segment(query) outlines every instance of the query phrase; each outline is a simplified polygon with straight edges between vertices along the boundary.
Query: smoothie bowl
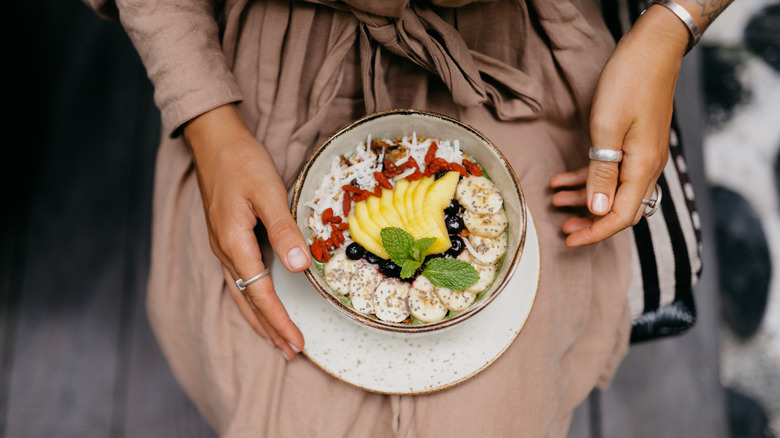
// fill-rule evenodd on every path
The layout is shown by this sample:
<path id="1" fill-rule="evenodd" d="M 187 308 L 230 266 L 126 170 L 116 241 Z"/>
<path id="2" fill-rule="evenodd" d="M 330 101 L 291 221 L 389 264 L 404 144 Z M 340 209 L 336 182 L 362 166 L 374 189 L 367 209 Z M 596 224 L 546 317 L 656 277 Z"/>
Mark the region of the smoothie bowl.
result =
<path id="1" fill-rule="evenodd" d="M 401 334 L 430 333 L 454 326 L 466 320 L 490 304 L 507 285 L 521 257 L 526 233 L 526 213 L 524 197 L 516 175 L 503 155 L 489 140 L 472 128 L 447 116 L 415 110 L 395 110 L 370 115 L 340 130 L 316 150 L 305 164 L 294 186 L 291 211 L 310 247 L 314 262 L 305 274 L 315 289 L 343 315 L 360 324 L 389 333 Z"/>

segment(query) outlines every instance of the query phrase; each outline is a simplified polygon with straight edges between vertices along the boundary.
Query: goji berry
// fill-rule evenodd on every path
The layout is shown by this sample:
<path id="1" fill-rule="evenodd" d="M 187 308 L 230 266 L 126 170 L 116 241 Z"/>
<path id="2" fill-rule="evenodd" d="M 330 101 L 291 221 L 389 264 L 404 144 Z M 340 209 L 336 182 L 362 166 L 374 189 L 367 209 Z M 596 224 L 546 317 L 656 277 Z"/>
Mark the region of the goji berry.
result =
<path id="1" fill-rule="evenodd" d="M 352 196 L 349 192 L 344 192 L 343 198 L 342 201 L 342 207 L 345 218 L 346 217 L 348 216 L 351 208 Z"/>
<path id="2" fill-rule="evenodd" d="M 392 171 L 385 170 L 381 173 L 387 178 L 392 178 L 402 173 L 403 172 L 400 168 L 396 167 L 396 169 Z"/>
<path id="3" fill-rule="evenodd" d="M 342 190 L 346 192 L 351 192 L 355 194 L 361 194 L 364 190 L 360 188 L 351 184 L 347 184 L 342 186 Z"/>
<path id="4" fill-rule="evenodd" d="M 333 215 L 333 211 L 332 208 L 328 208 L 323 211 L 322 216 L 322 223 L 325 224 L 329 223 L 330 220 Z"/>
<path id="5" fill-rule="evenodd" d="M 332 234 L 332 238 L 335 237 L 334 241 L 335 240 L 337 241 L 341 244 L 345 243 L 345 238 L 340 230 L 336 229 L 334 229 Z"/>
<path id="6" fill-rule="evenodd" d="M 374 177 L 375 179 L 378 183 L 381 188 L 386 188 L 384 189 L 392 190 L 393 188 L 392 184 L 391 184 L 385 176 L 385 175 L 380 172 L 374 172 Z M 378 196 L 381 196 L 381 190 L 379 191 L 380 195 Z M 375 189 L 375 194 L 376 192 L 376 187 Z"/>
<path id="7" fill-rule="evenodd" d="M 424 160 L 425 165 L 428 166 L 435 157 L 438 147 L 436 143 L 432 142 L 428 149 L 428 150 L 425 155 Z"/>
<path id="8" fill-rule="evenodd" d="M 330 218 L 329 222 L 332 224 L 338 224 L 342 222 L 343 218 L 340 216 L 334 216 Z"/>
<path id="9" fill-rule="evenodd" d="M 459 164 L 455 163 L 448 163 L 448 166 L 449 170 L 459 172 L 461 176 L 466 177 L 470 176 L 469 175 L 465 167 Z"/>
<path id="10" fill-rule="evenodd" d="M 347 230 L 349 228 L 349 224 L 345 222 L 342 223 L 338 225 L 338 229 L 341 231 Z"/>
<path id="11" fill-rule="evenodd" d="M 318 261 L 322 262 L 323 260 L 322 249 L 320 245 L 320 240 L 314 240 L 312 243 L 311 248 L 312 256 Z"/>
<path id="12" fill-rule="evenodd" d="M 406 179 L 410 181 L 413 181 L 421 179 L 423 177 L 423 173 L 418 170 L 415 171 L 415 172 L 407 176 Z"/>
<path id="13" fill-rule="evenodd" d="M 482 172 L 479 166 L 471 161 L 466 159 L 465 158 L 462 162 L 463 166 L 468 170 L 468 172 L 475 176 L 482 176 Z"/>

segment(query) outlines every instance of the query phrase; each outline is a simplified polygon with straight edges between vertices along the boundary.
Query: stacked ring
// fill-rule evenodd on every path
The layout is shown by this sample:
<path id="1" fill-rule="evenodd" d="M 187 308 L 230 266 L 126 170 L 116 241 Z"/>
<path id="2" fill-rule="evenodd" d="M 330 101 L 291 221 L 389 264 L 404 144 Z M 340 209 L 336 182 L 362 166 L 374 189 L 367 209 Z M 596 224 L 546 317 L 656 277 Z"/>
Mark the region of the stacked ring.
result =
<path id="1" fill-rule="evenodd" d="M 654 188 L 653 193 L 650 199 L 642 199 L 641 203 L 646 206 L 643 213 L 643 216 L 648 217 L 652 216 L 659 208 L 661 203 L 662 195 L 660 186 L 657 183 Z"/>

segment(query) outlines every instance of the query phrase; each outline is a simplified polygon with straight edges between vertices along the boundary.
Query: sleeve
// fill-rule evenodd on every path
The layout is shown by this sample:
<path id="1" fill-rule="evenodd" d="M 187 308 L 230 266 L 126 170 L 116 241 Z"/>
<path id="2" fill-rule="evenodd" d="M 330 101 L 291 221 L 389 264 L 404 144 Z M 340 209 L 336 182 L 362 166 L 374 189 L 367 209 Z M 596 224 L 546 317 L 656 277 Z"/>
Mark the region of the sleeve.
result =
<path id="1" fill-rule="evenodd" d="M 118 12 L 118 18 L 139 53 L 154 88 L 154 100 L 161 112 L 163 128 L 170 136 L 177 136 L 183 124 L 201 114 L 224 104 L 241 101 L 242 97 L 236 81 L 228 66 L 220 45 L 218 26 L 214 17 L 214 0 L 114 0 L 84 0 L 86 4 L 104 18 L 112 18 L 112 11 Z"/>

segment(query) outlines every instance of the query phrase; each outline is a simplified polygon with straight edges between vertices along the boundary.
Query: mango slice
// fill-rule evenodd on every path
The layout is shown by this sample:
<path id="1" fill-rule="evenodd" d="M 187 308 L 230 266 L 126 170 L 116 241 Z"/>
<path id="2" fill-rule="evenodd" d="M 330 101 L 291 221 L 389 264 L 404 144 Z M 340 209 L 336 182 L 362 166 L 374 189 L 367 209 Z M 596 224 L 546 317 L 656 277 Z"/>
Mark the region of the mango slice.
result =
<path id="1" fill-rule="evenodd" d="M 402 219 L 398 212 L 393 205 L 393 198 L 394 190 L 382 189 L 382 196 L 380 200 L 380 211 L 387 222 L 391 224 L 391 226 L 404 229 L 404 224 Z"/>
<path id="2" fill-rule="evenodd" d="M 349 229 L 352 239 L 367 250 L 384 259 L 389 259 L 389 255 L 384 249 L 380 241 L 376 240 L 363 230 L 359 223 L 358 219 L 356 218 L 355 214 L 350 214 L 348 218 Z"/>
<path id="3" fill-rule="evenodd" d="M 386 260 L 389 256 L 382 246 L 381 229 L 387 227 L 396 227 L 404 229 L 416 239 L 431 237 L 437 239 L 426 252 L 426 255 L 444 252 L 451 247 L 444 219 L 444 212 L 454 195 L 460 176 L 458 172 L 449 172 L 436 181 L 433 176 L 410 182 L 404 179 L 397 182 L 394 190 L 383 189 L 381 197 L 371 197 L 354 205 L 353 213 L 348 218 L 349 228 L 352 238 L 369 251 Z"/>

